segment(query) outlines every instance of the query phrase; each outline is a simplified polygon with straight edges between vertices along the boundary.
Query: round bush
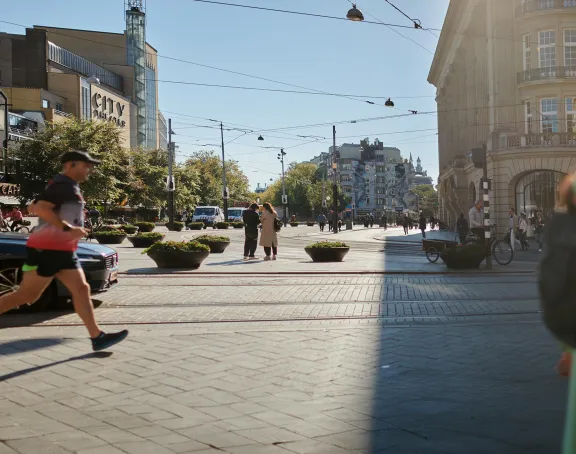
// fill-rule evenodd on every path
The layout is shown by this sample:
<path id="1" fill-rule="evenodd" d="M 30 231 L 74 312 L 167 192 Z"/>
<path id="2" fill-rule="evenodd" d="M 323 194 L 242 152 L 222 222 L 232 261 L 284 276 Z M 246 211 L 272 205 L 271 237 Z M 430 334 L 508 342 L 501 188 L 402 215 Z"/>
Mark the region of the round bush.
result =
<path id="1" fill-rule="evenodd" d="M 236 229 L 240 229 L 244 227 L 244 223 L 242 222 L 233 222 L 232 221 L 231 226 Z"/>
<path id="2" fill-rule="evenodd" d="M 146 254 L 150 253 L 163 251 L 164 252 L 190 252 L 203 251 L 208 252 L 210 249 L 208 245 L 203 244 L 196 241 L 186 242 L 181 242 L 169 241 L 167 242 L 159 242 L 154 244 L 148 248 L 143 251 L 142 254 Z"/>
<path id="3" fill-rule="evenodd" d="M 334 248 L 348 248 L 349 246 L 345 243 L 341 242 L 323 241 L 319 242 L 306 246 L 305 249 L 315 249 Z"/>
<path id="4" fill-rule="evenodd" d="M 162 233 L 158 232 L 146 232 L 142 233 L 139 233 L 134 237 L 150 239 L 155 239 L 160 240 L 165 237 L 164 236 Z"/>
<path id="5" fill-rule="evenodd" d="M 118 223 L 119 222 L 115 219 L 112 219 L 108 218 L 103 220 L 103 224 L 108 225 L 114 225 Z"/>
<path id="6" fill-rule="evenodd" d="M 128 234 L 131 235 L 136 234 L 137 230 L 138 232 L 138 227 L 137 227 L 133 225 L 127 224 L 121 226 L 121 230 L 122 230 Z"/>
<path id="7" fill-rule="evenodd" d="M 187 225 L 189 229 L 194 230 L 202 230 L 205 226 L 206 225 L 202 222 L 191 222 Z"/>
<path id="8" fill-rule="evenodd" d="M 171 223 L 169 222 L 164 225 L 171 231 L 175 231 L 179 232 L 183 230 L 184 226 L 184 223 L 182 222 L 176 221 L 173 223 Z"/>
<path id="9" fill-rule="evenodd" d="M 293 227 L 298 227 L 299 225 L 299 223 L 297 222 L 290 222 L 290 226 Z"/>
<path id="10" fill-rule="evenodd" d="M 193 239 L 196 241 L 204 244 L 213 243 L 223 243 L 230 242 L 230 238 L 225 236 L 224 236 L 203 235 Z"/>
<path id="11" fill-rule="evenodd" d="M 143 232 L 143 233 L 147 232 L 151 232 L 155 229 L 155 224 L 152 222 L 137 222 L 133 224 L 139 229 L 139 232 Z"/>
<path id="12" fill-rule="evenodd" d="M 227 222 L 219 222 L 217 223 L 216 224 L 216 228 L 219 229 L 228 229 L 230 224 Z"/>

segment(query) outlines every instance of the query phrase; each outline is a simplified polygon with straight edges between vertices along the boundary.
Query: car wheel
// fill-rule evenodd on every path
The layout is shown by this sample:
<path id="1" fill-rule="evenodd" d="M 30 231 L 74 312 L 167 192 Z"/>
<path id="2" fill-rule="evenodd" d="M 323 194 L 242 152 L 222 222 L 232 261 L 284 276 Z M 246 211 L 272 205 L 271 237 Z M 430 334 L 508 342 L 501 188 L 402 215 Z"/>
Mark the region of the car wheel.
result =
<path id="1" fill-rule="evenodd" d="M 23 262 L 15 260 L 13 261 L 0 262 L 0 296 L 11 293 L 18 289 L 22 279 L 23 273 L 22 268 Z M 43 311 L 47 309 L 55 297 L 55 289 L 52 283 L 46 290 L 37 301 L 31 304 L 26 304 L 15 309 L 17 312 L 30 312 Z"/>

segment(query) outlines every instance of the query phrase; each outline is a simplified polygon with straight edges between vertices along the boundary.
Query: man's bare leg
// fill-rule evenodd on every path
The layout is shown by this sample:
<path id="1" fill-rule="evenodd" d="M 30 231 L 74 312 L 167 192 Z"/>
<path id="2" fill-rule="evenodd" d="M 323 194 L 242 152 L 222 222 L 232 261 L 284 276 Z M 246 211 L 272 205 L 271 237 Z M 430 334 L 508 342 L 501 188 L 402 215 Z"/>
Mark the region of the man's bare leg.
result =
<path id="1" fill-rule="evenodd" d="M 90 287 L 86 280 L 83 269 L 70 269 L 66 270 L 62 270 L 55 275 L 71 294 L 74 307 L 76 312 L 85 324 L 91 338 L 96 338 L 102 332 L 96 321 L 95 317 L 94 308 L 91 299 L 90 292 Z"/>
<path id="2" fill-rule="evenodd" d="M 0 314 L 4 313 L 19 306 L 36 302 L 41 296 L 53 279 L 52 277 L 43 277 L 38 275 L 37 271 L 27 271 L 23 273 L 23 278 L 18 290 L 4 295 L 0 297 Z M 5 282 L 4 279 L 0 278 L 0 292 L 7 290 L 8 282 Z"/>

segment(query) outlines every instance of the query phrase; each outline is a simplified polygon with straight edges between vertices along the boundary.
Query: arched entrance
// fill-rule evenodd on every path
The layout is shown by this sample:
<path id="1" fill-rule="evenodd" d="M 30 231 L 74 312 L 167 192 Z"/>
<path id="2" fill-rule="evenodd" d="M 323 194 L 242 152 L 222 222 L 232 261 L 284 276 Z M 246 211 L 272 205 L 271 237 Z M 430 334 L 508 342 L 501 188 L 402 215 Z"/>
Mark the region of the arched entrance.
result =
<path id="1" fill-rule="evenodd" d="M 542 212 L 544 219 L 549 219 L 553 213 L 556 205 L 557 197 L 557 189 L 560 182 L 565 175 L 564 173 L 548 170 L 541 170 L 528 173 L 520 178 L 516 184 L 515 190 L 516 208 L 518 213 L 525 212 L 530 220 L 538 211 Z"/>

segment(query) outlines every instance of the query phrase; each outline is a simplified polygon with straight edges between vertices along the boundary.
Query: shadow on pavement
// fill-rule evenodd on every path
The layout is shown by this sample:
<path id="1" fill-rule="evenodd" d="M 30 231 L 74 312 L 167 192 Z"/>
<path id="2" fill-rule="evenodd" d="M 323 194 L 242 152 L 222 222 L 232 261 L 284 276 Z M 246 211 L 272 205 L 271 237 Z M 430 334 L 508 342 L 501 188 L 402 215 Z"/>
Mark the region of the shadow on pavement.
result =
<path id="1" fill-rule="evenodd" d="M 536 318 L 529 322 L 521 323 L 516 320 L 488 317 L 474 322 L 445 323 L 439 322 L 417 325 L 396 329 L 387 324 L 379 330 L 377 342 L 373 346 L 375 372 L 369 429 L 370 454 L 388 453 L 401 454 L 455 454 L 470 453 L 511 454 L 560 452 L 566 400 L 567 382 L 556 375 L 554 368 L 560 349 Z M 410 279 L 422 279 L 422 285 L 435 277 L 388 276 L 384 279 L 382 295 L 391 294 L 385 290 L 392 284 L 403 288 L 395 290 L 410 293 Z M 419 306 L 430 303 L 412 301 L 406 303 L 405 313 L 419 314 Z M 384 269 L 393 268 L 397 255 L 384 254 Z M 445 266 L 439 262 L 438 271 L 445 271 Z M 464 307 L 473 302 L 458 301 Z M 435 286 L 442 281 L 429 282 Z M 427 261 L 423 253 L 421 259 Z"/>
<path id="2" fill-rule="evenodd" d="M 59 338 L 40 338 L 38 339 L 22 339 L 0 343 L 0 355 L 7 356 L 48 348 L 61 344 L 65 341 Z"/>
<path id="3" fill-rule="evenodd" d="M 21 370 L 12 372 L 4 375 L 0 375 L 0 382 L 6 381 L 15 378 L 22 376 L 48 368 L 67 363 L 75 361 L 79 361 L 94 358 L 108 358 L 114 353 L 105 351 L 103 352 L 98 352 L 90 353 L 47 364 L 36 366 Z M 1 354 L 2 345 L 0 345 L 0 352 Z M 41 339 L 41 341 L 45 341 L 47 339 Z M 35 342 L 39 340 L 34 340 Z"/>

